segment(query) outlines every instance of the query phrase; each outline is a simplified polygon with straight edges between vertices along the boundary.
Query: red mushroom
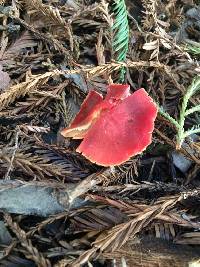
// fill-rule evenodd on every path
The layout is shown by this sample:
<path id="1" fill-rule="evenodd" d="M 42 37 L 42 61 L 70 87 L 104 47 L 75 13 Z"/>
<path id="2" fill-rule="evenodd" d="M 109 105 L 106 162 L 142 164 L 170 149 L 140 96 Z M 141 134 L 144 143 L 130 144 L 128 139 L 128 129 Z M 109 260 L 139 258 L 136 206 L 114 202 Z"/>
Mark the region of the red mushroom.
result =
<path id="1" fill-rule="evenodd" d="M 129 95 L 130 97 L 130 86 L 126 84 L 125 85 L 117 84 L 113 84 L 108 86 L 107 94 L 105 98 L 105 100 L 110 100 L 112 99 L 113 101 L 122 100 L 128 97 Z"/>
<path id="2" fill-rule="evenodd" d="M 84 129 L 83 140 L 77 150 L 79 152 L 91 161 L 99 165 L 108 166 L 112 166 L 119 165 L 127 160 L 132 156 L 139 154 L 151 143 L 152 137 L 152 132 L 154 128 L 154 123 L 157 113 L 157 107 L 151 98 L 144 89 L 140 89 L 131 95 L 129 92 L 129 86 L 111 85 L 108 90 L 108 93 L 104 101 L 99 99 L 98 104 L 92 104 L 93 108 L 86 109 L 91 112 L 91 115 L 87 112 L 81 117 L 80 113 L 82 112 L 92 93 L 87 97 L 74 121 L 69 128 L 63 130 L 62 134 L 68 131 L 72 131 L 66 136 L 72 136 L 77 138 L 77 131 L 83 133 L 80 129 Z M 81 128 L 84 125 L 83 122 L 90 126 Z"/>
<path id="3" fill-rule="evenodd" d="M 99 104 L 103 103 L 103 98 L 100 94 L 95 91 L 90 91 L 88 95 L 82 104 L 79 112 L 69 127 L 62 130 L 61 133 L 64 137 L 71 137 L 75 139 L 83 139 L 85 134 L 94 122 L 98 115 L 100 108 Z"/>

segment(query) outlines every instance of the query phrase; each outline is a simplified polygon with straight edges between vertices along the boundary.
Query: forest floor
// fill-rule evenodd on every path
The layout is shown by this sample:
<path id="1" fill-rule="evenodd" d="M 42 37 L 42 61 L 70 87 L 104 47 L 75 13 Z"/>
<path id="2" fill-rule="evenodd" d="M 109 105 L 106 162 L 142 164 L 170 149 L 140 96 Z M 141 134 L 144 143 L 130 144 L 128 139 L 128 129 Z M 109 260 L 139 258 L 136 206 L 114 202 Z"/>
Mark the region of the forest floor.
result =
<path id="1" fill-rule="evenodd" d="M 12 267 L 53 266 L 110 266 L 167 267 L 200 266 L 200 116 L 200 77 L 200 6 L 199 1 L 179 0 L 115 0 L 0 0 L 0 182 L 0 266 Z M 75 150 L 81 141 L 63 137 L 60 133 L 62 129 L 69 126 L 90 90 L 94 90 L 102 95 L 106 95 L 107 87 L 111 82 L 129 84 L 132 93 L 139 88 L 144 88 L 159 108 L 152 137 L 152 143 L 140 154 L 115 167 L 103 167 L 91 162 Z"/>

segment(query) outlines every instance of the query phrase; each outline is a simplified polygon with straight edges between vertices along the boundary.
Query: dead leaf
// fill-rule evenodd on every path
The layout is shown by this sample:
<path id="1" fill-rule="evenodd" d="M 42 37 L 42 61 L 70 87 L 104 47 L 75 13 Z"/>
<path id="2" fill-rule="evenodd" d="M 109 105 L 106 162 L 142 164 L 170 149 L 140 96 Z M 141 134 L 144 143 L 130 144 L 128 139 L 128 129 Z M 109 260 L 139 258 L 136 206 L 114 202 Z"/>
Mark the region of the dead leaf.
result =
<path id="1" fill-rule="evenodd" d="M 169 27 L 171 25 L 169 23 L 161 20 L 157 19 L 157 21 L 161 26 L 165 27 Z"/>
<path id="2" fill-rule="evenodd" d="M 2 59 L 2 64 L 8 64 L 13 61 L 14 58 L 18 56 L 23 48 L 32 47 L 36 46 L 37 44 L 37 43 L 28 31 L 26 31 L 17 39 L 7 48 L 2 56 L 1 61 Z"/>
<path id="3" fill-rule="evenodd" d="M 2 70 L 2 66 L 0 64 L 0 91 L 4 91 L 9 85 L 11 79 L 10 78 L 7 72 L 5 72 Z"/>
<path id="4" fill-rule="evenodd" d="M 153 41 L 148 43 L 146 43 L 143 45 L 143 49 L 148 50 L 153 50 L 157 48 L 158 44 L 158 40 Z"/>

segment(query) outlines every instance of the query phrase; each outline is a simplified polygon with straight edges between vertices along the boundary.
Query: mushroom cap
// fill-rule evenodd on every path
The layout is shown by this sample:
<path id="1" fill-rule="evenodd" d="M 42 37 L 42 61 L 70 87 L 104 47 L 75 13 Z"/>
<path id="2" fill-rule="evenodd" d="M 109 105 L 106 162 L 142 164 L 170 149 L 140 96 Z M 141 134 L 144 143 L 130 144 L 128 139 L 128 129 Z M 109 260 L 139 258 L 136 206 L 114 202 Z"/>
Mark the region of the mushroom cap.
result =
<path id="1" fill-rule="evenodd" d="M 154 128 L 154 122 L 157 115 L 157 107 L 151 98 L 144 89 L 140 89 L 130 95 L 117 105 L 113 105 L 111 109 L 105 109 L 86 133 L 83 140 L 77 150 L 79 152 L 83 154 L 89 160 L 99 165 L 108 166 L 112 166 L 119 165 L 127 160 L 132 156 L 139 154 L 152 142 L 152 132 Z"/>
<path id="2" fill-rule="evenodd" d="M 130 86 L 128 85 L 114 84 L 108 86 L 107 94 L 104 101 L 102 95 L 93 90 L 89 92 L 89 93 L 84 101 L 81 106 L 80 110 L 73 121 L 68 128 L 62 129 L 61 134 L 65 137 L 71 137 L 74 139 L 83 139 L 85 135 L 88 130 L 94 123 L 99 116 L 100 116 L 101 112 L 111 108 L 116 105 L 119 101 L 124 99 L 125 98 L 130 95 Z"/>
<path id="3" fill-rule="evenodd" d="M 130 86 L 126 84 L 122 85 L 123 84 L 112 84 L 110 85 L 109 85 L 107 90 L 107 94 L 105 98 L 106 101 L 112 99 L 113 101 L 116 100 L 122 100 L 128 97 L 129 95 L 130 97 Z"/>
<path id="4" fill-rule="evenodd" d="M 83 139 L 87 131 L 91 126 L 97 118 L 101 108 L 100 109 L 100 104 L 102 104 L 103 100 L 103 96 L 95 91 L 93 90 L 91 91 L 90 91 L 83 103 L 82 102 L 81 108 L 77 115 L 76 114 L 75 118 L 68 128 L 62 129 L 61 134 L 65 137 L 72 137 L 75 139 Z"/>

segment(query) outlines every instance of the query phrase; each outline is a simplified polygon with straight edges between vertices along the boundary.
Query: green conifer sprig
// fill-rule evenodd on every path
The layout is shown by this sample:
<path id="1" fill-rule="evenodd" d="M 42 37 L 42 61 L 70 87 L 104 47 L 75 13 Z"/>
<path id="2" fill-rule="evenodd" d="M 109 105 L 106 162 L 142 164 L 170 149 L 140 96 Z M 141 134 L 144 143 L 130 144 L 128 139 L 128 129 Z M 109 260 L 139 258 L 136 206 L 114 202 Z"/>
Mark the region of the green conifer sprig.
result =
<path id="1" fill-rule="evenodd" d="M 125 0 L 114 0 L 113 6 L 112 10 L 114 14 L 114 23 L 112 28 L 114 35 L 112 46 L 113 52 L 113 58 L 117 61 L 121 62 L 125 61 L 128 50 L 129 38 L 129 32 L 128 15 Z M 120 76 L 120 80 L 123 81 L 124 79 L 125 70 L 123 67 L 121 70 Z"/>
<path id="2" fill-rule="evenodd" d="M 161 107 L 159 109 L 160 114 L 173 124 L 177 130 L 176 140 L 177 142 L 177 149 L 180 149 L 185 138 L 193 134 L 200 133 L 200 125 L 196 125 L 194 126 L 190 129 L 185 131 L 184 127 L 185 123 L 185 120 L 187 116 L 192 114 L 195 112 L 200 112 L 200 105 L 195 106 L 191 108 L 188 108 L 188 103 L 190 98 L 199 91 L 200 91 L 200 76 L 197 76 L 197 77 L 193 79 L 192 83 L 188 88 L 186 93 L 183 97 L 182 104 L 180 110 L 179 118 L 180 119 L 176 120 L 172 117 Z"/>

